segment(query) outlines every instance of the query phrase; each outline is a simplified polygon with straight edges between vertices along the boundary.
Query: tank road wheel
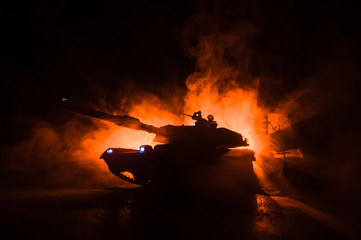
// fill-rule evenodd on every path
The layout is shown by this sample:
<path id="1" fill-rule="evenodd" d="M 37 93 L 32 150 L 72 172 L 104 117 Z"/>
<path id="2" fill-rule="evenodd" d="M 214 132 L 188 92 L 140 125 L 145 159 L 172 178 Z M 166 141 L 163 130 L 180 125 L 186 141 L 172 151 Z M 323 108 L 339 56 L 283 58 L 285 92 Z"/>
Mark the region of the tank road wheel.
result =
<path id="1" fill-rule="evenodd" d="M 131 183 L 139 185 L 147 185 L 148 181 L 146 179 L 142 178 L 137 175 L 135 175 L 129 172 L 120 172 L 118 176 L 120 178 Z"/>
<path id="2" fill-rule="evenodd" d="M 143 186 L 148 184 L 148 180 L 144 178 L 139 177 L 138 175 L 134 175 L 133 173 L 126 171 L 124 171 L 112 169 L 109 168 L 110 171 L 116 176 L 128 182 L 139 185 L 143 185 Z"/>

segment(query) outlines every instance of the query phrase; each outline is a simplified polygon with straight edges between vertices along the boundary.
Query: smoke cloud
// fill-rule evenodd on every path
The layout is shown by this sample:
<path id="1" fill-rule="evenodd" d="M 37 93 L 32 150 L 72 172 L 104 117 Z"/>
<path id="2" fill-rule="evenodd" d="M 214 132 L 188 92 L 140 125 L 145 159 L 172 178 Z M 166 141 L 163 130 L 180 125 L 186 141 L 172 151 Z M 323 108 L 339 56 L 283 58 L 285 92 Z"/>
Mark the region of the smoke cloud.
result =
<path id="1" fill-rule="evenodd" d="M 191 119 L 178 115 L 182 112 L 190 114 L 201 109 L 204 117 L 212 113 L 219 125 L 241 133 L 245 137 L 249 139 L 250 147 L 258 154 L 266 155 L 263 166 L 271 172 L 283 166 L 281 160 L 275 160 L 268 155 L 267 114 L 273 112 L 287 116 L 290 124 L 295 124 L 327 112 L 334 111 L 332 115 L 319 119 L 321 123 L 333 117 L 333 128 L 325 131 L 332 132 L 327 139 L 332 147 L 342 146 L 347 149 L 348 154 L 343 156 L 337 166 L 348 163 L 334 172 L 331 165 L 322 173 L 334 183 L 338 182 L 340 190 L 345 184 L 340 179 L 348 177 L 347 184 L 357 179 L 353 171 L 360 168 L 356 160 L 359 155 L 354 151 L 348 151 L 356 144 L 346 144 L 339 139 L 347 139 L 351 142 L 358 142 L 352 127 L 336 128 L 340 125 L 355 126 L 359 123 L 350 120 L 354 115 L 338 116 L 346 113 L 332 110 L 342 108 L 354 101 L 355 89 L 354 85 L 360 77 L 359 62 L 352 51 L 358 43 L 350 39 L 341 42 L 334 40 L 337 47 L 322 57 L 316 54 L 329 51 L 330 47 L 323 47 L 332 37 L 326 34 L 309 45 L 310 49 L 297 49 L 302 41 L 297 31 L 302 32 L 295 23 L 290 30 L 286 20 L 298 22 L 286 14 L 278 14 L 279 18 L 267 24 L 267 17 L 272 18 L 274 9 L 261 11 L 251 8 L 260 19 L 253 19 L 243 11 L 244 18 L 239 17 L 240 13 L 225 4 L 217 3 L 211 7 L 202 6 L 198 13 L 188 18 L 183 28 L 177 36 L 185 52 L 194 64 L 194 71 L 187 78 L 182 80 L 183 85 L 168 83 L 150 90 L 149 83 L 144 89 L 136 80 L 119 79 L 119 83 L 110 92 L 98 84 L 92 86 L 97 104 L 87 106 L 113 114 L 126 114 L 138 118 L 145 123 L 157 126 L 169 124 L 193 124 Z M 130 186 L 110 174 L 105 163 L 98 157 L 109 147 L 137 148 L 144 144 L 153 144 L 154 135 L 120 127 L 97 120 L 67 113 L 63 110 L 58 111 L 67 116 L 59 123 L 30 117 L 16 116 L 10 118 L 8 128 L 18 128 L 19 123 L 28 129 L 26 134 L 14 142 L 2 144 L 2 183 L 4 187 L 20 186 L 29 187 L 106 186 Z M 317 63 L 309 70 L 301 67 L 312 61 Z M 310 126 L 309 132 L 317 132 L 321 124 Z M 305 57 L 302 52 L 317 52 Z M 292 5 L 285 7 L 287 11 L 292 10 Z M 358 111 L 351 106 L 349 111 Z"/>
<path id="2" fill-rule="evenodd" d="M 231 23 L 228 19 L 230 11 L 222 11 L 218 7 L 211 9 L 204 8 L 197 14 L 189 18 L 182 33 L 182 42 L 190 56 L 194 58 L 196 63 L 196 71 L 186 79 L 187 93 L 185 97 L 185 111 L 190 112 L 201 110 L 206 114 L 213 114 L 219 125 L 241 133 L 249 140 L 252 149 L 262 150 L 263 146 L 260 140 L 261 129 L 263 114 L 257 103 L 258 94 L 257 90 L 259 79 L 251 74 L 250 67 L 250 62 L 252 55 L 252 49 L 250 44 L 257 31 L 256 27 L 248 21 L 244 20 L 238 20 Z"/>
<path id="3" fill-rule="evenodd" d="M 220 126 L 239 132 L 248 139 L 252 149 L 263 150 L 262 140 L 259 119 L 264 118 L 263 113 L 257 105 L 257 86 L 259 80 L 251 75 L 249 69 L 252 52 L 249 43 L 256 32 L 256 28 L 248 21 L 237 21 L 231 24 L 227 21 L 223 21 L 224 16 L 203 9 L 197 14 L 189 18 L 180 34 L 180 41 L 190 58 L 195 60 L 195 71 L 185 81 L 185 90 L 177 86 L 168 85 L 157 90 L 158 95 L 142 89 L 135 81 L 123 79 L 119 91 L 112 91 L 112 95 L 98 84 L 90 84 L 98 100 L 97 106 L 88 106 L 114 114 L 125 114 L 138 118 L 144 123 L 160 126 L 170 124 L 178 125 L 183 124 L 194 124 L 191 119 L 180 117 L 179 113 L 183 112 L 191 114 L 201 109 L 204 117 L 211 113 Z M 126 186 L 128 185 L 110 174 L 105 163 L 98 157 L 109 147 L 119 147 L 136 149 L 141 145 L 148 144 L 153 145 L 152 140 L 155 135 L 120 127 L 97 120 L 75 115 L 71 119 L 57 125 L 47 121 L 35 119 L 21 119 L 30 126 L 31 135 L 26 139 L 3 149 L 4 155 L 7 160 L 3 169 L 7 174 L 5 184 L 11 186 L 16 182 L 21 186 L 47 187 L 90 186 Z"/>
<path id="4" fill-rule="evenodd" d="M 124 185 L 118 181 L 108 173 L 107 167 L 99 157 L 99 154 L 94 154 L 94 152 L 98 153 L 100 149 L 93 149 L 94 145 L 93 142 L 100 133 L 96 126 L 86 126 L 81 122 L 77 120 L 71 120 L 62 125 L 58 126 L 42 120 L 29 118 L 20 120 L 29 125 L 31 136 L 13 145 L 3 146 L 2 151 L 3 158 L 2 167 L 2 177 L 3 175 L 2 187 L 9 188 L 19 187 L 32 188 L 55 187 L 71 187 L 75 186 L 80 187 L 120 186 Z"/>

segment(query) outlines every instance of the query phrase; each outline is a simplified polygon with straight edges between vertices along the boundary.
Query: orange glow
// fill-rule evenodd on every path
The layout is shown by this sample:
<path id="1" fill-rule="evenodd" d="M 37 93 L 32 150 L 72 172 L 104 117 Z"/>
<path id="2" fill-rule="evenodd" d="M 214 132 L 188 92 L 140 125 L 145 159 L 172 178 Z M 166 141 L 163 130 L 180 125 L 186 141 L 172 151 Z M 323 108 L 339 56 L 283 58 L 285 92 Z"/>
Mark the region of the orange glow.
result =
<path id="1" fill-rule="evenodd" d="M 184 112 L 192 115 L 196 111 L 201 110 L 204 118 L 209 114 L 214 115 L 215 119 L 218 123 L 218 127 L 224 127 L 240 133 L 249 140 L 249 148 L 259 152 L 263 149 L 263 140 L 265 131 L 261 129 L 264 123 L 264 116 L 262 111 L 257 105 L 257 94 L 256 90 L 244 90 L 235 83 L 231 83 L 229 90 L 220 94 L 217 89 L 217 85 L 212 83 L 213 80 L 206 75 L 200 81 L 204 83 L 197 87 L 194 82 L 191 83 L 187 80 L 189 90 L 185 98 Z M 117 147 L 138 149 L 140 145 L 156 145 L 152 141 L 155 135 L 146 132 L 129 129 L 99 120 L 94 119 L 95 123 L 101 127 L 99 131 L 94 132 L 91 138 L 84 139 L 83 145 L 90 145 L 89 149 L 93 149 L 99 154 L 109 147 Z M 169 124 L 174 125 L 194 125 L 194 121 L 188 117 L 162 109 L 160 101 L 156 96 L 151 95 L 147 95 L 140 103 L 133 105 L 128 115 L 138 118 L 141 122 L 159 127 Z"/>
<path id="2" fill-rule="evenodd" d="M 257 105 L 257 92 L 254 90 L 243 90 L 234 83 L 230 89 L 220 95 L 216 89 L 216 85 L 204 82 L 201 89 L 196 89 L 192 88 L 192 84 L 188 85 L 189 91 L 185 98 L 184 112 L 191 114 L 196 111 L 201 110 L 204 118 L 209 114 L 214 115 L 215 119 L 218 123 L 218 127 L 224 127 L 240 133 L 247 139 L 250 145 L 249 148 L 256 152 L 256 159 L 266 149 L 267 143 L 266 128 L 263 111 Z M 152 141 L 156 135 L 119 126 L 113 124 L 102 120 L 92 119 L 97 126 L 97 130 L 91 131 L 83 137 L 79 149 L 73 149 L 72 152 L 74 159 L 78 159 L 83 166 L 88 168 L 97 169 L 101 176 L 110 175 L 105 162 L 98 158 L 107 149 L 111 147 L 115 147 L 134 149 L 138 149 L 142 145 L 157 145 Z M 128 115 L 138 118 L 141 122 L 157 126 L 163 126 L 168 124 L 177 125 L 195 125 L 192 119 L 182 115 L 168 111 L 161 107 L 160 100 L 155 96 L 147 96 L 147 98 L 137 104 L 133 105 Z M 125 114 L 123 113 L 114 113 L 117 114 Z"/>
<path id="3" fill-rule="evenodd" d="M 247 139 L 250 145 L 249 148 L 256 152 L 256 158 L 265 148 L 267 139 L 264 121 L 264 115 L 261 109 L 257 105 L 257 94 L 256 90 L 244 90 L 235 83 L 231 83 L 229 89 L 221 94 L 217 91 L 217 85 L 209 75 L 206 75 L 198 81 L 204 82 L 196 87 L 196 83 L 187 81 L 188 93 L 185 97 L 185 101 L 184 112 L 190 114 L 201 109 L 204 119 L 209 114 L 214 115 L 215 119 L 218 123 L 218 127 L 224 127 L 240 133 Z M 98 126 L 98 130 L 91 132 L 84 137 L 81 143 L 81 149 L 74 151 L 74 154 L 81 158 L 88 157 L 96 160 L 96 165 L 102 165 L 101 168 L 107 168 L 103 161 L 98 160 L 99 156 L 109 147 L 117 147 L 133 149 L 138 149 L 142 145 L 154 145 L 158 144 L 152 141 L 156 135 L 141 131 L 134 130 L 112 124 L 101 120 L 93 119 L 95 124 Z M 177 125 L 194 125 L 194 121 L 190 118 L 165 110 L 161 107 L 161 103 L 158 97 L 149 94 L 140 102 L 132 106 L 128 115 L 138 118 L 141 122 L 157 126 L 163 126 L 168 124 Z M 125 114 L 123 113 L 114 113 L 117 114 Z"/>
<path id="4" fill-rule="evenodd" d="M 179 114 L 183 112 L 191 115 L 195 112 L 201 110 L 203 118 L 212 113 L 219 127 L 223 127 L 242 134 L 244 138 L 248 138 L 249 148 L 256 152 L 256 157 L 267 149 L 268 144 L 267 131 L 267 120 L 266 113 L 257 104 L 258 93 L 257 88 L 260 79 L 253 79 L 247 74 L 249 53 L 246 48 L 246 39 L 255 32 L 252 26 L 245 25 L 239 33 L 240 28 L 236 27 L 233 31 L 221 34 L 211 34 L 197 37 L 198 42 L 195 47 L 192 43 L 188 49 L 190 55 L 195 57 L 198 71 L 191 74 L 185 81 L 188 92 L 184 95 L 180 95 L 174 92 L 173 96 L 165 100 L 146 92 L 136 93 L 131 97 L 137 100 L 130 106 L 130 110 L 127 114 L 138 119 L 143 123 L 156 126 L 173 125 L 194 125 L 194 121 L 188 117 Z M 139 145 L 153 145 L 158 144 L 152 142 L 154 134 L 128 129 L 110 124 L 103 121 L 95 120 L 99 126 L 99 130 L 83 141 L 84 146 L 95 155 L 98 156 L 109 147 L 117 147 L 139 149 Z M 227 59 L 227 53 L 232 53 L 239 64 L 230 64 Z M 193 31 L 187 31 L 192 29 L 192 25 L 184 31 L 185 37 L 192 37 Z M 242 82 L 247 82 L 247 87 L 242 86 Z M 176 90 L 172 89 L 163 89 L 167 92 Z M 124 99 L 119 99 L 121 105 Z"/>
<path id="5" fill-rule="evenodd" d="M 280 194 L 280 191 L 275 185 L 268 177 L 267 175 L 259 164 L 255 161 L 252 162 L 253 166 L 253 170 L 263 191 L 268 194 L 272 196 L 275 196 Z"/>
<path id="6" fill-rule="evenodd" d="M 236 88 L 231 90 L 223 96 L 218 95 L 216 92 L 212 93 L 207 89 L 199 94 L 195 94 L 191 91 L 186 97 L 186 103 L 184 112 L 191 114 L 196 111 L 201 110 L 204 118 L 209 114 L 214 115 L 219 127 L 224 127 L 240 133 L 248 140 L 250 149 L 257 151 L 261 151 L 263 146 L 262 136 L 258 126 L 260 122 L 258 118 L 262 117 L 261 111 L 257 106 L 256 101 L 257 95 L 255 91 L 245 91 L 240 88 Z M 94 141 L 98 142 L 97 146 L 92 146 L 92 149 L 97 149 L 100 153 L 109 147 L 118 147 L 138 149 L 140 145 L 154 145 L 158 143 L 151 142 L 156 135 L 145 132 L 129 129 L 112 124 L 102 122 L 104 129 L 94 133 Z M 185 124 L 186 125 L 194 125 L 194 121 L 190 118 L 175 114 L 159 109 L 150 102 L 145 101 L 140 104 L 135 105 L 129 113 L 129 115 L 140 119 L 142 122 L 156 126 L 163 126 L 168 124 L 177 125 Z"/>
<path id="7" fill-rule="evenodd" d="M 123 171 L 125 172 L 121 172 L 119 173 L 130 179 L 134 180 L 134 175 L 131 173 L 127 171 Z"/>
<path id="8" fill-rule="evenodd" d="M 247 90 L 242 89 L 235 81 L 231 81 L 226 84 L 224 82 L 222 87 L 224 90 L 220 93 L 219 89 L 220 85 L 219 80 L 217 76 L 209 72 L 204 74 L 194 74 L 189 77 L 186 82 L 189 90 L 186 99 L 185 112 L 192 113 L 195 111 L 201 110 L 204 117 L 210 114 L 214 115 L 219 127 L 224 127 L 240 133 L 246 138 L 248 138 L 249 148 L 259 153 L 262 152 L 265 146 L 264 144 L 266 129 L 264 113 L 257 105 L 257 92 L 255 88 Z M 186 124 L 192 124 L 190 119 L 186 119 Z"/>

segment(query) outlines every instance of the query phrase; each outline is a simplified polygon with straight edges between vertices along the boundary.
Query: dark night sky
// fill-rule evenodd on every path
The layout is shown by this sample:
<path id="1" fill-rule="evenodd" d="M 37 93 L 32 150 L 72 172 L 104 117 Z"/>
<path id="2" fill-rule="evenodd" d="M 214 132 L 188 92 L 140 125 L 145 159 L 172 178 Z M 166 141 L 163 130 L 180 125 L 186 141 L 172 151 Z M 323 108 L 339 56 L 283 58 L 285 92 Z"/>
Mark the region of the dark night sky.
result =
<path id="1" fill-rule="evenodd" d="M 159 86 L 178 86 L 185 89 L 184 79 L 195 70 L 194 60 L 189 56 L 182 45 L 180 35 L 187 19 L 204 8 L 212 14 L 217 8 L 223 22 L 242 20 L 249 21 L 257 28 L 257 33 L 249 44 L 252 49 L 252 56 L 250 60 L 250 74 L 255 77 L 260 76 L 264 79 L 262 90 L 265 96 L 272 95 L 276 98 L 282 98 L 287 92 L 300 86 L 306 78 L 319 74 L 324 76 L 321 69 L 331 61 L 331 68 L 337 72 L 338 79 L 330 80 L 320 79 L 321 83 L 330 81 L 343 82 L 358 86 L 359 78 L 359 32 L 360 4 L 346 1 L 330 1 L 323 3 L 299 1 L 206 1 L 207 4 L 191 1 L 179 1 L 166 4 L 148 1 L 10 1 L 1 7 L 1 77 L 3 81 L 2 96 L 2 111 L 5 115 L 20 114 L 40 114 L 48 110 L 43 103 L 49 103 L 65 96 L 80 102 L 91 102 L 95 104 L 98 100 L 97 92 L 100 88 L 110 96 L 124 86 L 130 78 L 142 89 L 159 94 Z M 347 86 L 346 91 L 355 88 Z M 232 14 L 226 14 L 232 8 Z"/>
<path id="2" fill-rule="evenodd" d="M 184 79 L 189 71 L 189 64 L 173 34 L 182 24 L 187 15 L 192 14 L 190 4 L 183 4 L 167 5 L 136 2 L 126 4 L 101 1 L 41 1 L 37 3 L 18 4 L 13 2 L 3 9 L 3 39 L 1 56 L 2 68 L 6 71 L 5 76 L 10 83 L 5 99 L 12 99 L 20 104 L 27 103 L 30 96 L 49 98 L 68 96 L 74 99 L 79 100 L 83 98 L 89 101 L 93 92 L 92 85 L 99 85 L 109 90 L 119 88 L 121 79 L 133 78 L 150 88 L 155 83 L 159 84 L 166 82 L 171 74 Z M 38 103 L 42 99 L 36 99 Z"/>

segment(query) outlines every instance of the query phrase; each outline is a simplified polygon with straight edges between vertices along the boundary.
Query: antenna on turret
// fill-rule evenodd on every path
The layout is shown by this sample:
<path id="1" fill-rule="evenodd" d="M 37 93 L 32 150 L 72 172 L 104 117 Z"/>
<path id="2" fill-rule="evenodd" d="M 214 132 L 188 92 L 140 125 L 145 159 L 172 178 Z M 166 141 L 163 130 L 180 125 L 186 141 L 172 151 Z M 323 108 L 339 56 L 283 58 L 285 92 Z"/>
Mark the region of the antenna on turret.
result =
<path id="1" fill-rule="evenodd" d="M 241 109 L 241 105 L 239 105 L 239 108 L 237 122 L 237 131 L 238 133 L 239 121 Z"/>

